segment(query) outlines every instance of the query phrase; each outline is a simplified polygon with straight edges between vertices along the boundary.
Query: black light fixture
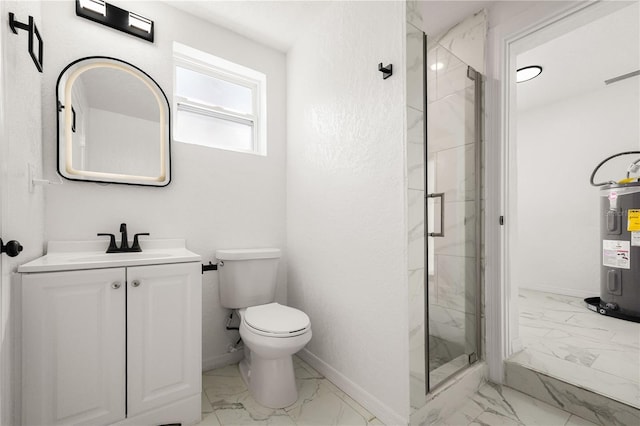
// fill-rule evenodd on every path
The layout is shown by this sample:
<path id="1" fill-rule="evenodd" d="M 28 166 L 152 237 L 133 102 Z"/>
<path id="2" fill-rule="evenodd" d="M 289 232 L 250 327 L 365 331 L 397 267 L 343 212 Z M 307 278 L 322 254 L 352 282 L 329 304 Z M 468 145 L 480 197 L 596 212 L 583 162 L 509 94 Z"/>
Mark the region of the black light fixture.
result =
<path id="1" fill-rule="evenodd" d="M 102 0 L 76 0 L 76 15 L 107 26 L 126 33 L 143 39 L 153 43 L 154 39 L 154 22 L 149 19 L 135 13 L 114 6 Z"/>
<path id="2" fill-rule="evenodd" d="M 542 71 L 542 67 L 537 65 L 528 66 L 518 69 L 516 73 L 516 82 L 519 83 L 527 81 L 532 79 L 540 75 Z"/>

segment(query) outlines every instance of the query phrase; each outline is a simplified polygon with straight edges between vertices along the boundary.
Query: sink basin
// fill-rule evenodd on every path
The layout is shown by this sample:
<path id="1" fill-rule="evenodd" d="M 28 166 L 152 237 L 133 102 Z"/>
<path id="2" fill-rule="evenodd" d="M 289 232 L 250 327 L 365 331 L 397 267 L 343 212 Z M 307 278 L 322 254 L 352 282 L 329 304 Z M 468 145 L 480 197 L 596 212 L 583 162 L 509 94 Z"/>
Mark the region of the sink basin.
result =
<path id="1" fill-rule="evenodd" d="M 115 253 L 105 253 L 106 245 L 104 241 L 49 241 L 47 255 L 37 258 L 18 267 L 18 272 L 29 273 L 92 269 L 97 268 L 110 268 L 192 262 L 201 262 L 200 256 L 186 249 L 185 241 L 180 239 L 167 239 L 163 240 L 146 240 L 141 242 L 143 252 Z"/>
<path id="2" fill-rule="evenodd" d="M 106 253 L 95 255 L 68 259 L 69 262 L 77 262 L 81 263 L 86 262 L 103 262 L 129 260 L 138 260 L 162 258 L 166 258 L 172 255 L 168 253 L 155 253 L 135 252 L 130 253 Z"/>

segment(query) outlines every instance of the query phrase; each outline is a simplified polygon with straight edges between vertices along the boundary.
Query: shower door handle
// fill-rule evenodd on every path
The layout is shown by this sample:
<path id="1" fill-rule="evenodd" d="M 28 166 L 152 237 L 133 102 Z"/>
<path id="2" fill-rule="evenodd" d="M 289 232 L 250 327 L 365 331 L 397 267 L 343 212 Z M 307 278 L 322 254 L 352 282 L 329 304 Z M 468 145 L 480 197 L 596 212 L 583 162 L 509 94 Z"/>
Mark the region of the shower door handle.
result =
<path id="1" fill-rule="evenodd" d="M 426 234 L 430 237 L 444 237 L 444 222 L 445 214 L 444 216 L 445 197 L 445 193 L 430 193 L 432 194 L 427 194 L 427 198 L 440 198 L 440 204 L 441 202 L 440 211 L 440 233 L 432 232 Z"/>

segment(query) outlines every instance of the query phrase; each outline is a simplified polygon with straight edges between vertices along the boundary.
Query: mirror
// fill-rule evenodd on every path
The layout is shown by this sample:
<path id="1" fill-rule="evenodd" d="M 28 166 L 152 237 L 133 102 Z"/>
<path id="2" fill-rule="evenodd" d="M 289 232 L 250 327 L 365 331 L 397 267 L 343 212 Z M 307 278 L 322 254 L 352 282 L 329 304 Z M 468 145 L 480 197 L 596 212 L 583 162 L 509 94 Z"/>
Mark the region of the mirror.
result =
<path id="1" fill-rule="evenodd" d="M 69 180 L 156 186 L 167 186 L 170 181 L 170 108 L 166 95 L 154 80 L 142 70 L 124 61 L 106 57 L 89 57 L 77 60 L 67 66 L 60 75 L 57 82 L 58 134 L 58 172 L 65 178 Z"/>

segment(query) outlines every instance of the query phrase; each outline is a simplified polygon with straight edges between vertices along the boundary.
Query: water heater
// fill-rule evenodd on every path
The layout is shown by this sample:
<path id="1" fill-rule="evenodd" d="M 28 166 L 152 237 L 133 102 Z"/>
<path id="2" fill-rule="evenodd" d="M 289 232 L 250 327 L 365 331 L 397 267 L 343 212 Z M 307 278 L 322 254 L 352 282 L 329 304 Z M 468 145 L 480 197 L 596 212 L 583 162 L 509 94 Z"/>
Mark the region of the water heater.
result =
<path id="1" fill-rule="evenodd" d="M 603 161 L 594 171 L 591 177 L 591 184 L 600 188 L 600 229 L 601 251 L 600 282 L 600 297 L 586 298 L 587 307 L 602 314 L 632 321 L 640 322 L 640 179 L 630 177 L 630 172 L 637 172 L 640 167 L 640 158 L 629 166 L 626 178 L 618 182 L 593 183 L 593 179 L 600 166 L 610 159 L 623 155 L 640 154 L 640 150 L 617 154 Z"/>

